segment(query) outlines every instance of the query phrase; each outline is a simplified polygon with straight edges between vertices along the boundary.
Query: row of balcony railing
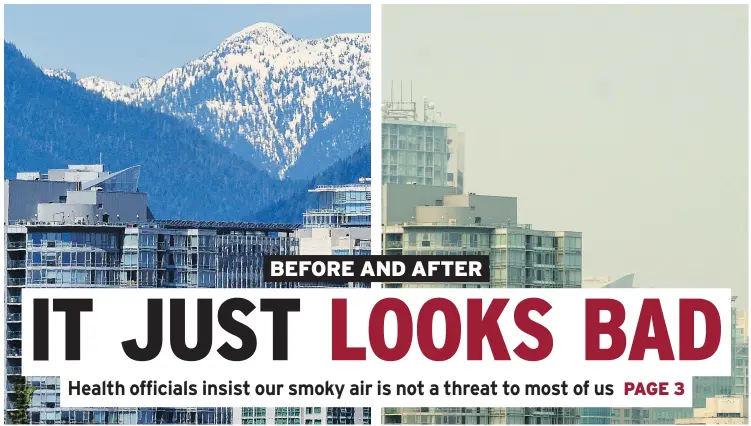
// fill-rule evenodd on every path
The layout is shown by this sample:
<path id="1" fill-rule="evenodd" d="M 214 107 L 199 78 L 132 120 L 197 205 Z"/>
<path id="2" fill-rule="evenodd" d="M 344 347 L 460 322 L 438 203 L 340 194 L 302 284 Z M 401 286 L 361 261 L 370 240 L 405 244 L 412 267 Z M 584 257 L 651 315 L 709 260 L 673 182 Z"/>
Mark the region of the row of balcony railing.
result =
<path id="1" fill-rule="evenodd" d="M 26 266 L 26 261 L 24 260 L 8 260 L 6 264 L 8 269 L 9 268 L 25 268 Z"/>

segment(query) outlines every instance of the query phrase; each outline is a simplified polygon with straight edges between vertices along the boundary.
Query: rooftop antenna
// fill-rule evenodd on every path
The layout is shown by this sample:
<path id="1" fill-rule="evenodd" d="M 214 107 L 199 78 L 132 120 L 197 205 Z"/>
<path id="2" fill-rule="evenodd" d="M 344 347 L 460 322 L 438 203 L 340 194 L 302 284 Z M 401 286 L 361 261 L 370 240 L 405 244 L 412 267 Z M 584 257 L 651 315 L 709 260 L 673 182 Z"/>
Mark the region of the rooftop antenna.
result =
<path id="1" fill-rule="evenodd" d="M 99 157 L 99 164 L 101 165 L 103 164 L 102 159 L 102 153 L 100 150 Z"/>
<path id="2" fill-rule="evenodd" d="M 390 99 L 382 103 L 382 117 L 395 120 L 408 120 L 417 121 L 418 117 L 416 105 L 412 99 L 413 94 L 412 87 L 412 81 L 410 81 L 410 95 L 409 100 L 406 100 L 404 96 L 404 87 L 403 80 L 400 80 L 400 98 L 397 100 L 394 95 L 394 82 L 392 79 L 390 86 Z"/>

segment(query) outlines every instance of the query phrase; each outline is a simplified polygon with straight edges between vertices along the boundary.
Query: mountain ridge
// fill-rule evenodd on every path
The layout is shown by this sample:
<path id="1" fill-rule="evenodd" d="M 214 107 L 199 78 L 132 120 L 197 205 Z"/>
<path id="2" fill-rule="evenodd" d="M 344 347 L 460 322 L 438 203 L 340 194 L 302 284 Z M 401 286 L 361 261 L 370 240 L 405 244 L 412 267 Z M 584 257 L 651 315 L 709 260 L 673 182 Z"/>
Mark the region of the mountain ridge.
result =
<path id="1" fill-rule="evenodd" d="M 269 23 L 256 23 L 228 36 L 213 50 L 157 78 L 143 77 L 128 85 L 93 76 L 77 79 L 73 72 L 49 69 L 45 70 L 46 75 L 69 80 L 108 99 L 166 113 L 186 121 L 214 140 L 260 168 L 284 178 L 305 151 L 321 157 L 308 159 L 296 174 L 311 177 L 368 143 L 370 119 L 361 112 L 370 109 L 370 33 L 342 33 L 322 38 L 305 40 L 296 38 L 277 25 Z M 340 132 L 325 144 L 317 140 L 318 149 L 302 150 L 308 143 L 316 140 L 316 135 L 337 121 L 349 123 L 355 120 L 367 120 L 367 137 L 362 131 L 354 138 Z"/>
<path id="2" fill-rule="evenodd" d="M 5 178 L 13 178 L 18 171 L 42 171 L 52 168 L 64 168 L 68 165 L 98 161 L 101 152 L 108 170 L 114 171 L 135 165 L 141 165 L 140 189 L 149 195 L 149 205 L 158 219 L 233 220 L 271 221 L 276 219 L 276 213 L 267 207 L 273 205 L 285 212 L 289 220 L 300 223 L 305 206 L 300 196 L 316 183 L 340 184 L 352 182 L 370 168 L 369 147 L 362 147 L 354 154 L 327 167 L 326 171 L 313 179 L 280 181 L 275 177 L 250 165 L 225 148 L 211 141 L 190 125 L 169 115 L 111 101 L 66 80 L 47 76 L 13 44 L 6 42 L 4 46 L 5 125 L 4 130 Z"/>

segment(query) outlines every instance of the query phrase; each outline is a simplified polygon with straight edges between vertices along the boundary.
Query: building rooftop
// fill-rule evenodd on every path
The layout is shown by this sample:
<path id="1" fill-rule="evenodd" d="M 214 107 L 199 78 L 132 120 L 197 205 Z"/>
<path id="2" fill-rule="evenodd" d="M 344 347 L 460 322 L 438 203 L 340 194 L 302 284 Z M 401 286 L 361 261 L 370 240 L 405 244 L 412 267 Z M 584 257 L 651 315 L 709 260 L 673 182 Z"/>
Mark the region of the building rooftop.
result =
<path id="1" fill-rule="evenodd" d="M 302 224 L 269 223 L 249 222 L 213 221 L 183 220 L 155 220 L 139 222 L 91 222 L 79 223 L 59 221 L 35 221 L 20 220 L 16 221 L 12 221 L 7 225 L 16 226 L 57 227 L 136 227 L 153 228 L 176 229 L 206 229 L 230 231 L 242 231 L 255 230 L 289 232 L 293 231 L 302 227 Z"/>
<path id="2" fill-rule="evenodd" d="M 272 223 L 240 222 L 226 221 L 208 221 L 186 220 L 176 220 L 156 220 L 152 222 L 158 226 L 171 229 L 211 229 L 231 231 L 236 230 L 240 231 L 251 230 L 293 231 L 302 227 L 302 224 Z"/>
<path id="3" fill-rule="evenodd" d="M 103 164 L 94 164 L 90 165 L 69 165 L 67 169 L 49 169 L 46 173 L 38 172 L 18 172 L 15 180 L 34 181 L 69 182 L 78 184 L 78 190 L 90 190 L 112 192 L 138 192 L 138 185 L 140 174 L 140 166 L 136 165 L 113 173 L 104 170 Z"/>
<path id="4" fill-rule="evenodd" d="M 356 191 L 370 191 L 371 187 L 371 178 L 360 177 L 357 183 L 353 183 L 337 185 L 319 185 L 312 189 L 309 189 L 308 192 L 333 192 Z"/>
<path id="5" fill-rule="evenodd" d="M 458 127 L 455 124 L 439 122 L 429 121 L 416 121 L 405 119 L 387 118 L 382 119 L 382 124 L 410 125 L 412 126 L 431 127 L 454 128 Z"/>

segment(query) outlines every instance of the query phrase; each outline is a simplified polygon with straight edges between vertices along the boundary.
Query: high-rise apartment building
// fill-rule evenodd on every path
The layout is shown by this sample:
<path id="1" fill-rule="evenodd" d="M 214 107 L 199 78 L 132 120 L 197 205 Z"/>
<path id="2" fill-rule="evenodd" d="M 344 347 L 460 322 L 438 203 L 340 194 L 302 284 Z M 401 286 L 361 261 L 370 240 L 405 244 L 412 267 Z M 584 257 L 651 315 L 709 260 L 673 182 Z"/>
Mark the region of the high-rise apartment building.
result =
<path id="1" fill-rule="evenodd" d="M 415 185 L 385 185 L 383 192 L 384 225 L 382 238 L 384 254 L 469 255 L 490 255 L 490 284 L 446 283 L 435 284 L 411 283 L 385 283 L 389 287 L 408 287 L 431 286 L 468 288 L 476 287 L 541 288 L 580 288 L 582 279 L 581 268 L 582 237 L 580 232 L 535 230 L 529 225 L 517 225 L 517 199 L 512 197 L 481 196 L 474 194 L 444 195 L 436 200 L 436 189 Z M 427 205 L 414 205 L 421 200 L 426 193 L 434 202 Z"/>
<path id="2" fill-rule="evenodd" d="M 411 101 L 385 102 L 382 109 L 382 183 L 387 184 L 401 184 L 443 187 L 453 187 L 456 193 L 463 193 L 464 153 L 464 134 L 457 131 L 455 125 L 441 122 L 433 104 L 424 99 L 422 120 L 418 119 L 417 104 Z"/>
<path id="3" fill-rule="evenodd" d="M 88 166 L 73 166 L 64 170 L 51 170 L 47 173 L 22 173 L 15 179 L 6 181 L 6 249 L 5 324 L 6 346 L 5 369 L 6 379 L 5 404 L 7 412 L 15 409 L 16 398 L 14 383 L 21 381 L 35 388 L 29 409 L 29 420 L 35 424 L 141 423 L 203 424 L 232 423 L 234 408 L 160 408 L 156 407 L 93 409 L 60 407 L 60 383 L 58 377 L 21 377 L 21 290 L 25 287 L 87 288 L 132 287 L 189 287 L 224 288 L 295 287 L 295 283 L 265 283 L 263 279 L 263 256 L 271 254 L 297 255 L 300 241 L 292 234 L 300 225 L 167 220 L 154 220 L 146 204 L 147 194 L 138 191 L 138 166 L 114 173 L 104 172 L 102 165 Z"/>
<path id="4" fill-rule="evenodd" d="M 517 201 L 515 197 L 485 196 L 464 193 L 464 137 L 450 124 L 440 123 L 431 103 L 425 101 L 424 121 L 418 121 L 415 104 L 411 102 L 387 102 L 383 107 L 382 154 L 383 163 L 382 214 L 382 245 L 384 254 L 469 255 L 489 255 L 491 279 L 489 284 L 467 283 L 383 283 L 387 287 L 449 287 L 464 288 L 491 287 L 526 288 L 580 288 L 582 283 L 581 268 L 582 235 L 578 232 L 536 230 L 517 221 Z M 420 408 L 384 408 L 382 414 L 383 423 L 390 424 L 574 424 L 579 422 L 579 410 L 575 408 L 543 407 L 499 408 L 445 408 L 424 407 Z"/>

